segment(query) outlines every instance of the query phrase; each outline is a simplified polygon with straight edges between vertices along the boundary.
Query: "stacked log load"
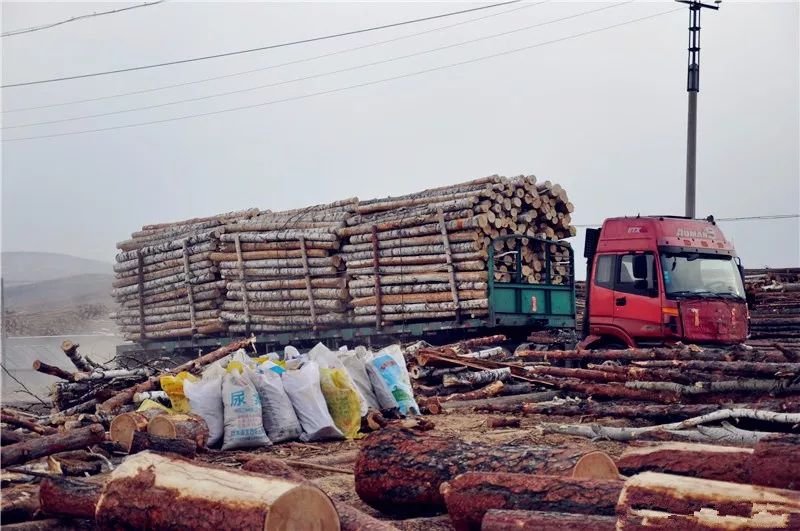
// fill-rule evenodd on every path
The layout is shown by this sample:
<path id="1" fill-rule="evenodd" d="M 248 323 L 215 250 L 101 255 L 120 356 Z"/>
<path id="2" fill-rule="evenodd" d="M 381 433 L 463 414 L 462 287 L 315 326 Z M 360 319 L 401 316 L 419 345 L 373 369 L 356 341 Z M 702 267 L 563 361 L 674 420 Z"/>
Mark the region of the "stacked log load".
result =
<path id="1" fill-rule="evenodd" d="M 277 212 L 252 210 L 168 224 L 146 226 L 118 247 L 114 295 L 123 307 L 114 315 L 127 340 L 170 338 L 219 333 L 267 332 L 330 328 L 350 324 L 376 324 L 485 315 L 488 311 L 487 284 L 492 270 L 495 281 L 568 284 L 572 268 L 569 246 L 554 241 L 576 234 L 571 222 L 572 207 L 563 188 L 548 181 L 537 183 L 535 176 L 504 177 L 494 176 L 402 196 L 360 201 L 356 198 L 300 209 Z M 493 240 L 515 234 L 517 238 Z"/>
<path id="2" fill-rule="evenodd" d="M 348 323 L 348 297 L 342 259 L 337 254 L 341 242 L 336 230 L 345 226 L 345 220 L 353 214 L 358 199 L 352 198 L 330 204 L 279 212 L 265 212 L 247 220 L 239 220 L 226 226 L 218 252 L 212 253 L 210 258 L 219 270 L 225 283 L 226 299 L 222 305 L 222 317 L 231 333 L 283 331 L 290 330 L 328 328 Z"/>
<path id="3" fill-rule="evenodd" d="M 537 184 L 534 175 L 509 178 L 491 176 L 448 187 L 436 188 L 402 196 L 361 201 L 356 208 L 357 215 L 348 218 L 346 227 L 337 232 L 348 241 L 340 249 L 347 267 L 348 286 L 356 324 L 382 324 L 408 320 L 450 319 L 458 315 L 481 316 L 488 312 L 487 285 L 489 270 L 489 247 L 494 246 L 494 279 L 500 281 L 567 283 L 571 267 L 567 248 L 550 243 L 534 242 L 532 238 L 560 239 L 576 234 L 570 218 L 573 208 L 562 188 L 549 182 Z M 519 233 L 525 238 L 491 242 L 495 238 Z"/>
<path id="4" fill-rule="evenodd" d="M 745 273 L 745 280 L 751 319 L 752 340 L 764 340 L 779 341 L 783 343 L 800 343 L 800 268 L 784 268 L 780 269 L 748 269 Z"/>
<path id="5" fill-rule="evenodd" d="M 121 307 L 112 315 L 126 339 L 137 340 L 175 338 L 196 335 L 210 335 L 225 331 L 225 325 L 219 317 L 224 286 L 210 257 L 217 246 L 221 229 L 226 223 L 254 215 L 258 210 L 248 210 L 170 223 L 147 225 L 132 234 L 130 239 L 118 243 L 117 247 L 121 252 L 117 254 L 112 294 Z"/>

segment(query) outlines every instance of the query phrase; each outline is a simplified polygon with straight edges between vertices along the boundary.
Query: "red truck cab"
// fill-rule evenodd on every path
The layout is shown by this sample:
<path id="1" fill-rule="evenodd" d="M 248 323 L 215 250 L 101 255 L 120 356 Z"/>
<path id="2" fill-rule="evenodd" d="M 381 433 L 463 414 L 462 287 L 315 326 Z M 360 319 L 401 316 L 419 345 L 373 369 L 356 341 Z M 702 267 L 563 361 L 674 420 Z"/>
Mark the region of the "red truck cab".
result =
<path id="1" fill-rule="evenodd" d="M 584 346 L 598 344 L 622 344 L 630 347 L 676 342 L 733 344 L 742 342 L 748 337 L 749 321 L 741 266 L 732 244 L 727 240 L 711 218 L 704 220 L 663 216 L 609 218 L 600 229 L 587 230 L 585 254 L 587 259 L 586 316 L 584 323 Z"/>

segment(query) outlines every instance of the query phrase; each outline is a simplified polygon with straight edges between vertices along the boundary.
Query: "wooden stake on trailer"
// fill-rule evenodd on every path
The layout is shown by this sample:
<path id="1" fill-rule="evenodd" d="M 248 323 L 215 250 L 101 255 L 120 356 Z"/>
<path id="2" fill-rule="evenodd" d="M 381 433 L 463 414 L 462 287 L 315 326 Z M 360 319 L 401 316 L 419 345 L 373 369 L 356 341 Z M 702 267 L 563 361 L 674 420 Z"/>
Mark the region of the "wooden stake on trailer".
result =
<path id="1" fill-rule="evenodd" d="M 144 275 L 143 271 L 144 263 L 144 258 L 140 251 L 136 249 L 138 283 L 138 291 L 137 289 L 138 297 L 139 316 L 140 336 L 140 340 L 146 340 L 144 306 L 143 297 Z"/>
<path id="2" fill-rule="evenodd" d="M 234 234 L 234 241 L 237 258 L 237 268 L 239 273 L 240 289 L 242 295 L 244 318 L 245 316 L 245 333 L 250 334 L 250 317 L 248 301 L 248 294 L 246 284 L 240 237 L 239 233 Z"/>
<path id="3" fill-rule="evenodd" d="M 306 289 L 312 323 L 312 327 L 315 331 L 317 328 L 317 319 L 313 293 L 309 271 L 308 258 L 305 237 L 301 235 L 299 239 Z"/>
<path id="4" fill-rule="evenodd" d="M 445 253 L 447 267 L 449 275 L 449 282 L 456 313 L 456 321 L 461 322 L 461 311 L 456 281 L 450 244 L 446 224 L 444 217 L 443 211 L 440 207 L 437 213 L 441 230 L 443 245 Z"/>
<path id="5" fill-rule="evenodd" d="M 197 330 L 195 313 L 195 309 L 192 283 L 190 281 L 190 275 L 191 277 L 189 262 L 188 242 L 187 238 L 182 240 L 183 261 L 183 265 L 185 280 L 185 284 L 187 288 L 187 293 L 189 308 L 192 335 L 195 335 Z"/>
<path id="6" fill-rule="evenodd" d="M 380 256 L 377 226 L 373 224 L 371 233 L 372 237 L 373 257 L 373 265 L 375 273 L 374 279 L 375 287 L 375 294 L 376 300 L 375 305 L 376 321 L 376 329 L 380 330 L 382 326 L 382 298 L 380 276 Z"/>

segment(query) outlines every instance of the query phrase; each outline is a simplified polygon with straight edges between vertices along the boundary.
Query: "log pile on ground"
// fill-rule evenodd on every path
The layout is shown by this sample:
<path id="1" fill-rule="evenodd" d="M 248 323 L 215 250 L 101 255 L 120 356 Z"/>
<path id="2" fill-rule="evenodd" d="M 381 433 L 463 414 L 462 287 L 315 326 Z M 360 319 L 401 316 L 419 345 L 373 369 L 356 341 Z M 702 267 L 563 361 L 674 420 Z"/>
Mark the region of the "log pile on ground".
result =
<path id="1" fill-rule="evenodd" d="M 534 176 L 505 177 L 493 176 L 401 196 L 368 200 L 346 199 L 329 204 L 278 212 L 251 210 L 168 224 L 146 226 L 119 245 L 113 294 L 121 306 L 114 316 L 127 340 L 161 339 L 216 334 L 228 330 L 233 333 L 316 330 L 346 325 L 382 325 L 406 321 L 443 320 L 488 314 L 487 281 L 491 270 L 496 281 L 567 284 L 572 276 L 569 245 L 556 241 L 576 235 L 570 220 L 573 207 L 562 187 L 549 181 L 537 183 Z"/>
<path id="2" fill-rule="evenodd" d="M 587 453 L 586 447 L 564 445 L 540 447 L 466 442 L 450 435 L 445 436 L 393 426 L 367 437 L 360 451 L 355 470 L 356 491 L 364 502 L 388 514 L 414 515 L 447 512 L 455 531 L 518 529 L 528 530 L 637 529 L 797 529 L 800 524 L 800 491 L 795 490 L 800 482 L 800 468 L 790 465 L 780 470 L 780 461 L 791 462 L 798 443 L 795 435 L 761 441 L 755 449 L 676 443 L 632 447 L 608 467 L 604 465 L 607 455 L 596 451 Z M 580 467 L 582 461 L 593 458 L 595 466 Z"/>
<path id="3" fill-rule="evenodd" d="M 126 339 L 137 341 L 217 334 L 225 331 L 225 326 L 220 317 L 220 306 L 224 293 L 224 283 L 220 281 L 217 268 L 211 260 L 211 253 L 216 250 L 222 227 L 227 223 L 254 215 L 257 211 L 249 210 L 177 222 L 144 226 L 127 240 L 119 242 L 114 270 L 116 274 L 112 294 L 120 305 L 119 309 L 112 315 Z"/>
<path id="4" fill-rule="evenodd" d="M 745 271 L 745 281 L 748 297 L 751 322 L 752 339 L 777 341 L 787 346 L 800 346 L 800 268 L 785 268 L 783 269 L 749 269 Z"/>
<path id="5" fill-rule="evenodd" d="M 222 306 L 222 317 L 232 333 L 269 332 L 303 329 L 321 329 L 344 325 L 348 322 L 348 297 L 342 259 L 337 253 L 340 247 L 340 237 L 336 232 L 345 226 L 345 220 L 353 215 L 358 200 L 354 198 L 330 204 L 288 211 L 262 213 L 254 217 L 226 225 L 218 252 L 212 253 L 211 258 L 226 283 L 226 299 Z"/>
<path id="6" fill-rule="evenodd" d="M 483 346 L 473 352 L 462 343 L 441 347 L 417 346 L 407 349 L 419 404 L 426 412 L 437 413 L 458 406 L 469 407 L 473 402 L 478 410 L 492 413 L 638 419 L 651 421 L 652 425 L 639 428 L 621 428 L 587 424 L 544 424 L 545 431 L 590 437 L 602 437 L 620 440 L 662 438 L 689 441 L 725 441 L 752 446 L 773 431 L 794 432 L 800 417 L 800 366 L 793 351 L 782 347 L 757 349 L 743 346 L 724 349 L 683 346 L 641 349 L 584 351 L 572 350 L 530 350 L 528 345 L 522 345 L 513 352 L 496 346 Z M 581 367 L 564 367 L 564 362 L 581 363 Z M 511 397 L 498 396 L 518 393 L 534 393 Z M 553 393 L 546 399 L 540 396 L 549 389 Z M 494 341 L 502 345 L 502 335 Z M 481 398 L 487 403 L 474 403 Z"/>

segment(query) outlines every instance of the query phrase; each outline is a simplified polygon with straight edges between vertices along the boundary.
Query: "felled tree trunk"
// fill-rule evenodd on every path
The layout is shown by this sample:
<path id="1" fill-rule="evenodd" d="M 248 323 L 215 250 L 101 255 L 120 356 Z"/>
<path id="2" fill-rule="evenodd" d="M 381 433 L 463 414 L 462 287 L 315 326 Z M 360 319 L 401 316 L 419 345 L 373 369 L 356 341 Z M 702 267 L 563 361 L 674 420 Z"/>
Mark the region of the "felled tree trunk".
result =
<path id="1" fill-rule="evenodd" d="M 745 465 L 748 470 L 751 483 L 771 487 L 796 490 L 800 490 L 800 462 L 797 457 L 800 446 L 800 435 L 792 434 L 781 434 L 764 438 L 756 444 L 752 455 Z"/>
<path id="2" fill-rule="evenodd" d="M 677 442 L 630 448 L 624 452 L 616 462 L 620 472 L 624 475 L 631 476 L 645 471 L 662 472 L 672 474 L 739 483 L 749 483 L 750 475 L 745 465 L 754 453 L 752 449 L 701 444 L 683 443 Z"/>
<path id="3" fill-rule="evenodd" d="M 338 515 L 330 499 L 320 490 L 309 485 L 238 470 L 234 471 L 208 465 L 201 465 L 181 459 L 145 452 L 129 457 L 113 471 L 96 510 L 97 525 L 102 529 L 138 528 L 149 529 L 184 528 L 191 522 L 208 529 L 256 529 L 279 530 L 287 529 L 340 530 Z"/>
<path id="4" fill-rule="evenodd" d="M 617 529 L 621 531 L 647 529 L 701 529 L 705 530 L 754 529 L 800 529 L 800 492 L 665 474 L 646 472 L 626 480 L 617 507 L 618 522 Z"/>
<path id="5" fill-rule="evenodd" d="M 39 496 L 39 485 L 17 485 L 2 490 L 2 497 L 0 500 L 0 519 L 2 519 L 4 529 L 8 523 L 9 524 L 33 519 L 40 509 Z"/>
<path id="6" fill-rule="evenodd" d="M 35 459 L 63 451 L 80 449 L 100 442 L 105 440 L 105 430 L 101 424 L 92 424 L 92 425 L 62 433 L 53 434 L 25 441 L 4 447 L 0 459 L 0 463 L 4 467 Z"/>
<path id="7" fill-rule="evenodd" d="M 511 370 L 505 366 L 505 368 L 493 369 L 475 372 L 464 372 L 456 374 L 446 374 L 443 378 L 443 386 L 450 387 L 464 385 L 485 385 L 495 381 L 504 381 L 511 377 Z"/>
<path id="8" fill-rule="evenodd" d="M 456 438 L 431 435 L 390 425 L 382 430 L 369 435 L 364 442 L 355 465 L 355 488 L 362 500 L 381 511 L 393 514 L 411 515 L 441 512 L 444 508 L 444 500 L 439 491 L 440 485 L 462 473 L 471 471 L 492 472 L 514 472 L 534 474 L 568 475 L 585 451 L 568 447 L 508 445 L 492 445 L 466 442 Z"/>
<path id="9" fill-rule="evenodd" d="M 194 440 L 178 438 L 168 438 L 154 435 L 140 431 L 136 431 L 132 433 L 132 438 L 128 453 L 133 454 L 148 450 L 158 453 L 170 453 L 182 456 L 188 458 L 194 458 L 197 452 L 197 445 Z"/>
<path id="10" fill-rule="evenodd" d="M 183 414 L 179 415 L 159 415 L 152 418 L 148 424 L 147 428 L 148 434 L 170 439 L 183 439 L 195 442 L 198 448 L 204 448 L 207 443 L 209 435 L 208 427 L 205 421 L 197 415 Z"/>
<path id="11" fill-rule="evenodd" d="M 35 433 L 42 435 L 48 435 L 57 433 L 56 429 L 51 427 L 38 424 L 19 415 L 10 412 L 3 409 L 0 413 L 0 421 L 13 426 L 20 427 Z"/>
<path id="12" fill-rule="evenodd" d="M 481 523 L 481 531 L 583 531 L 587 530 L 598 531 L 614 531 L 616 526 L 616 516 L 606 516 L 553 512 L 516 510 L 499 510 L 493 509 L 486 512 Z"/>
<path id="13" fill-rule="evenodd" d="M 62 478 L 56 477 L 44 479 L 41 484 L 40 493 L 41 510 L 46 514 L 55 516 L 94 519 L 96 506 L 99 500 L 107 479 L 104 475 L 91 478 Z"/>
<path id="14" fill-rule="evenodd" d="M 459 476 L 441 486 L 441 491 L 456 531 L 479 530 L 484 514 L 490 509 L 531 510 L 613 516 L 618 498 L 624 483 L 619 480 L 581 479 L 564 477 L 510 473 L 489 473 L 471 472 Z"/>

